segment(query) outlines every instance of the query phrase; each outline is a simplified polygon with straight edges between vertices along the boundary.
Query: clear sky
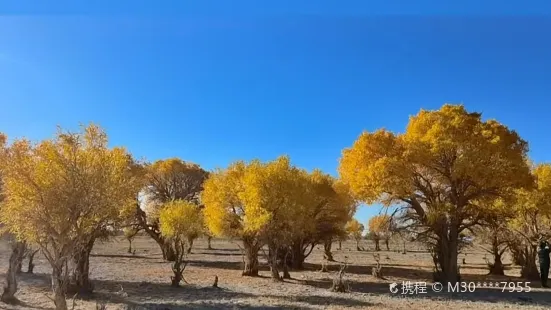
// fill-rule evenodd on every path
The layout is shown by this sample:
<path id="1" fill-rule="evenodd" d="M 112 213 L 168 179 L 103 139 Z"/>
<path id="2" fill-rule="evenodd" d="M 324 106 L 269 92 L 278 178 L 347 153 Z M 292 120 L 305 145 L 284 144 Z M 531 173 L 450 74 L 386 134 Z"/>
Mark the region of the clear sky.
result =
<path id="1" fill-rule="evenodd" d="M 124 145 L 136 156 L 152 160 L 170 157 L 178 157 L 201 164 L 206 169 L 225 166 L 236 159 L 271 159 L 287 153 L 296 165 L 309 169 L 318 167 L 334 175 L 342 149 L 351 145 L 362 131 L 384 127 L 394 131 L 403 131 L 410 116 L 422 109 L 436 109 L 444 103 L 464 103 L 469 110 L 482 112 L 485 118 L 495 118 L 516 130 L 530 143 L 532 157 L 536 162 L 551 161 L 551 6 L 544 1 L 453 1 L 463 5 L 446 6 L 444 1 L 419 1 L 396 3 L 392 1 L 332 2 L 272 1 L 258 7 L 259 1 L 172 1 L 95 1 L 93 7 L 60 1 L 50 2 L 7 1 L 0 4 L 0 130 L 12 137 L 25 137 L 35 140 L 53 136 L 56 124 L 73 130 L 80 123 L 96 122 L 108 131 L 113 145 Z M 356 216 L 363 222 L 380 210 L 376 207 L 363 207 Z"/>

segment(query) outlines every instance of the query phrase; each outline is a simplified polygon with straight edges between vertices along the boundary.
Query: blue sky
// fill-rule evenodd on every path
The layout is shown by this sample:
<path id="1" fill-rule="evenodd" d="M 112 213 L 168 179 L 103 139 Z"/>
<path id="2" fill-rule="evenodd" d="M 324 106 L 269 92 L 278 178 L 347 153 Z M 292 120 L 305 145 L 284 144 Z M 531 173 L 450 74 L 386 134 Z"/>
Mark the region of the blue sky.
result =
<path id="1" fill-rule="evenodd" d="M 113 145 L 124 145 L 136 156 L 152 160 L 176 156 L 199 164 L 208 169 L 225 166 L 233 160 L 259 158 L 266 161 L 287 153 L 296 165 L 309 169 L 318 168 L 335 175 L 341 150 L 351 145 L 362 131 L 384 127 L 394 131 L 403 131 L 410 116 L 422 109 L 436 109 L 444 103 L 464 103 L 469 110 L 480 111 L 487 118 L 495 118 L 516 130 L 530 143 L 532 157 L 536 162 L 551 161 L 551 40 L 551 5 L 543 3 L 518 5 L 513 1 L 498 6 L 491 0 L 477 6 L 475 1 L 464 1 L 462 6 L 430 5 L 431 1 L 403 2 L 401 7 L 390 1 L 350 2 L 343 6 L 321 0 L 316 7 L 309 2 L 282 1 L 256 6 L 251 2 L 168 2 L 117 2 L 116 8 L 103 1 L 94 2 L 95 6 L 81 7 L 73 2 L 55 7 L 24 1 L 8 2 L 0 4 L 0 130 L 12 137 L 25 137 L 35 140 L 53 136 L 56 124 L 73 130 L 80 123 L 96 122 L 108 131 Z M 356 216 L 363 222 L 379 211 L 379 207 L 363 207 Z"/>

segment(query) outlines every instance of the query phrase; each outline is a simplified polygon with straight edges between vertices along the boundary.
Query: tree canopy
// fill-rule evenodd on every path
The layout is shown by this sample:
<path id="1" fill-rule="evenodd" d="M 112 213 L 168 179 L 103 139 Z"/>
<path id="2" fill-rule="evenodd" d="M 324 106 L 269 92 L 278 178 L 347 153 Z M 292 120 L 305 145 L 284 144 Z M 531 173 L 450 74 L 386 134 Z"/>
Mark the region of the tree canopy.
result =
<path id="1" fill-rule="evenodd" d="M 415 224 L 425 227 L 439 242 L 439 257 L 446 279 L 456 280 L 456 261 L 459 233 L 478 224 L 484 217 L 488 202 L 500 198 L 514 195 L 516 189 L 532 186 L 533 180 L 527 160 L 528 144 L 514 131 L 494 120 L 482 120 L 481 113 L 470 113 L 461 105 L 446 105 L 437 111 L 421 110 L 417 115 L 410 117 L 405 133 L 396 134 L 384 129 L 362 133 L 352 146 L 344 150 L 340 161 L 339 172 L 342 179 L 349 184 L 356 197 L 366 203 L 399 204 L 405 207 Z"/>
<path id="2" fill-rule="evenodd" d="M 58 131 L 55 138 L 34 144 L 27 140 L 16 140 L 5 150 L 3 175 L 5 199 L 0 210 L 0 219 L 18 239 L 28 241 L 38 245 L 53 268 L 52 276 L 53 280 L 56 306 L 60 309 L 66 308 L 64 296 L 67 283 L 63 277 L 64 263 L 84 244 L 88 242 L 89 236 L 95 232 L 112 226 L 119 218 L 121 207 L 133 200 L 137 184 L 130 170 L 131 156 L 121 147 L 109 148 L 106 133 L 96 125 L 91 125 L 76 133 Z"/>

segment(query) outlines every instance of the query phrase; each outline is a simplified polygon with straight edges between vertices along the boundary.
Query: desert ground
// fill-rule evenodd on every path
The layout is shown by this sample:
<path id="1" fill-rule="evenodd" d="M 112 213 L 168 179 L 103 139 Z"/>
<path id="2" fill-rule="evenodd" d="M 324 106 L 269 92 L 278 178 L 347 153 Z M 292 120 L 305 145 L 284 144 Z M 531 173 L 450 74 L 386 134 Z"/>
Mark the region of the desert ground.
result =
<path id="1" fill-rule="evenodd" d="M 94 296 L 85 300 L 76 298 L 74 302 L 75 309 L 96 309 L 97 304 L 105 304 L 107 309 L 302 309 L 502 309 L 549 309 L 551 305 L 551 291 L 541 289 L 539 283 L 530 283 L 531 292 L 502 292 L 502 288 L 476 288 L 475 292 L 457 293 L 433 293 L 430 285 L 431 279 L 432 261 L 430 255 L 418 245 L 408 244 L 409 252 L 405 254 L 400 253 L 401 245 L 392 243 L 390 251 L 380 251 L 385 280 L 377 279 L 370 274 L 375 263 L 372 241 L 361 241 L 365 251 L 356 251 L 355 242 L 344 242 L 341 250 L 334 244 L 333 251 L 336 262 L 331 264 L 329 272 L 319 272 L 323 256 L 321 247 L 316 248 L 307 260 L 303 271 L 291 271 L 292 279 L 279 284 L 271 281 L 265 258 L 261 253 L 261 276 L 256 278 L 243 277 L 239 274 L 242 267 L 242 258 L 238 245 L 228 240 L 212 240 L 213 250 L 208 250 L 206 240 L 196 241 L 184 275 L 186 281 L 181 288 L 169 287 L 171 271 L 170 263 L 163 261 L 159 247 L 150 239 L 140 235 L 134 240 L 135 254 L 127 254 L 128 243 L 122 236 L 106 243 L 97 243 L 92 253 L 90 271 L 95 287 Z M 49 267 L 43 257 L 37 257 L 34 274 L 20 274 L 18 297 L 21 302 L 17 305 L 0 304 L 1 309 L 52 309 L 53 304 L 46 295 L 50 293 Z M 520 281 L 517 268 L 509 266 L 505 277 L 488 277 L 483 251 L 472 247 L 459 256 L 463 281 L 487 282 L 504 281 Z M 402 295 L 400 290 L 395 294 L 390 293 L 388 284 L 401 281 L 427 282 L 427 292 L 414 295 Z M 329 290 L 340 263 L 346 260 L 348 264 L 345 276 L 350 286 L 350 293 L 334 293 Z M 6 244 L 0 244 L 0 276 L 4 277 L 10 252 Z M 219 288 L 212 288 L 215 275 L 219 277 Z M 23 272 L 27 271 L 24 261 Z"/>

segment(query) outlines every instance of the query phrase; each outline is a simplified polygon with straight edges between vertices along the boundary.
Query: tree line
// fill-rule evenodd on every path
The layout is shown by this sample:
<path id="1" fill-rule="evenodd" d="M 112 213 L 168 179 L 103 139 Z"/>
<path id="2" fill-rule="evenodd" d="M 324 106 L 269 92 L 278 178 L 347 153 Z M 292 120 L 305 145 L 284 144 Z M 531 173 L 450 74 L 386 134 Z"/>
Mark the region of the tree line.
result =
<path id="1" fill-rule="evenodd" d="M 89 277 L 89 257 L 95 242 L 112 236 L 122 229 L 130 241 L 140 230 L 157 242 L 165 260 L 172 262 L 172 285 L 179 286 L 186 264 L 186 257 L 198 236 L 215 237 L 227 237 L 237 241 L 244 257 L 242 276 L 258 276 L 260 252 L 267 248 L 266 255 L 274 282 L 290 277 L 289 270 L 302 269 L 305 260 L 317 245 L 323 245 L 326 260 L 332 260 L 332 242 L 352 236 L 358 243 L 365 227 L 353 218 L 359 203 L 397 207 L 394 213 L 373 217 L 368 224 L 369 236 L 380 250 L 380 239 L 387 245 L 391 234 L 399 234 L 406 241 L 416 240 L 424 242 L 432 253 L 435 266 L 435 280 L 446 282 L 459 281 L 458 254 L 465 245 L 463 236 L 470 235 L 483 239 L 494 259 L 491 263 L 491 273 L 503 273 L 502 255 L 508 249 L 526 277 L 536 277 L 536 241 L 549 235 L 551 202 L 551 165 L 531 163 L 528 154 L 528 144 L 514 131 L 494 120 L 483 120 L 480 113 L 469 112 L 461 105 L 445 105 L 438 110 L 423 110 L 411 117 L 404 133 L 394 133 L 384 129 L 362 133 L 352 146 L 343 150 L 336 178 L 319 170 L 307 171 L 292 164 L 289 157 L 283 156 L 271 161 L 237 161 L 224 168 L 206 171 L 198 165 L 175 158 L 150 163 L 137 160 L 123 147 L 109 147 L 107 134 L 97 125 L 89 125 L 76 132 L 58 131 L 54 138 L 34 143 L 25 139 L 15 139 L 9 144 L 5 135 L 0 135 L 0 219 L 3 234 L 11 238 L 12 252 L 2 300 L 8 302 L 15 300 L 17 285 L 16 273 L 20 271 L 23 257 L 40 250 L 51 266 L 53 300 L 57 309 L 67 309 L 66 294 L 86 294 L 94 290 Z"/>

